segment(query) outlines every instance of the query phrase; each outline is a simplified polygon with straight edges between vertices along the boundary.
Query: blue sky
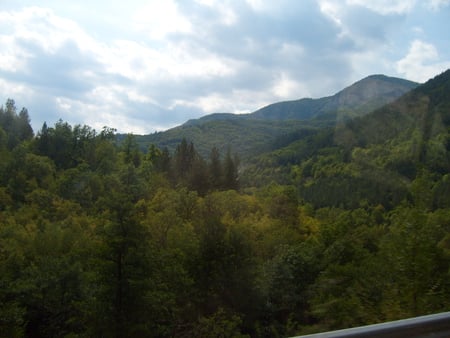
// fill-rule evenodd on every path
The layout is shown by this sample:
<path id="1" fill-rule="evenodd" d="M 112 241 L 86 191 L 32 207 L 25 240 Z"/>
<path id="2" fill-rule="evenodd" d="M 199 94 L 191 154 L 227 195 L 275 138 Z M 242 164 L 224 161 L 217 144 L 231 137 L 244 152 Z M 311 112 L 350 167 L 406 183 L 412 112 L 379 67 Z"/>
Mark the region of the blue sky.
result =
<path id="1" fill-rule="evenodd" d="M 72 124 L 86 124 L 97 129 L 107 126 L 117 128 L 119 132 L 148 133 L 169 128 L 191 119 L 215 112 L 248 113 L 273 102 L 310 97 L 328 96 L 371 74 L 383 74 L 424 82 L 450 67 L 450 0 L 229 0 L 166 0 L 162 1 L 68 0 L 50 1 L 2 0 L 0 6 L 0 99 L 14 98 L 18 107 L 28 108 L 34 129 L 38 130 L 45 120 L 50 126 L 60 118 Z"/>

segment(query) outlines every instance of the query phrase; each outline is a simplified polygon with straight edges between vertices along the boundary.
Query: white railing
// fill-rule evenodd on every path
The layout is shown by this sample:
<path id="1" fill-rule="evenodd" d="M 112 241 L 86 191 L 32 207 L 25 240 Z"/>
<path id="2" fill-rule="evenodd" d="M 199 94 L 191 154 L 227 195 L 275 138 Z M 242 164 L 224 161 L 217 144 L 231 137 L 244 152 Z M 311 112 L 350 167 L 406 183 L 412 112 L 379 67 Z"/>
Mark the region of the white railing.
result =
<path id="1" fill-rule="evenodd" d="M 359 338 L 376 338 L 374 337 L 391 338 L 403 337 L 412 338 L 450 338 L 450 312 L 435 314 L 389 322 L 340 330 L 308 335 L 300 336 L 293 338 L 342 338 L 346 337 Z"/>

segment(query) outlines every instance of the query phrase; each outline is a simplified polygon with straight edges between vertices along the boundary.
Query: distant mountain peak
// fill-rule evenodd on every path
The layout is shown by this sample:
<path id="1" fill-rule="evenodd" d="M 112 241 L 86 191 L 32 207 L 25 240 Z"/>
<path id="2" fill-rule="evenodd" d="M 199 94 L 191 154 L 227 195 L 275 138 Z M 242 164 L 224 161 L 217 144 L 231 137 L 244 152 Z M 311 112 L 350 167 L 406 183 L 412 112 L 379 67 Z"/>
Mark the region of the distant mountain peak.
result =
<path id="1" fill-rule="evenodd" d="M 326 115 L 338 113 L 342 114 L 346 114 L 350 117 L 358 116 L 366 114 L 398 98 L 402 95 L 418 86 L 418 83 L 395 77 L 391 77 L 381 74 L 375 74 L 366 77 L 356 82 L 333 95 L 317 99 L 304 99 L 275 103 L 262 108 L 251 114 L 255 118 L 278 120 L 285 120 L 294 119 L 301 120 L 313 118 L 320 118 L 321 115 Z"/>
<path id="2" fill-rule="evenodd" d="M 391 79 L 393 78 L 383 74 L 371 74 L 373 75 L 368 75 L 368 76 L 362 79 L 362 80 L 367 79 L 377 79 L 386 80 Z"/>

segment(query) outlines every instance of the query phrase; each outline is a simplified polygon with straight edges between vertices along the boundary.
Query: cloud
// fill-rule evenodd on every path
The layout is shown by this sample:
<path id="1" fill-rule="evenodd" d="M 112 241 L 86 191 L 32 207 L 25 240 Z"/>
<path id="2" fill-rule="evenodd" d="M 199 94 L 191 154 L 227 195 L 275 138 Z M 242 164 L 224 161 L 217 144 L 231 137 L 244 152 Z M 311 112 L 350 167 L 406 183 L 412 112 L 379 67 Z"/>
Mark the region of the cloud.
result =
<path id="1" fill-rule="evenodd" d="M 360 6 L 365 7 L 375 12 L 379 13 L 383 15 L 396 14 L 404 14 L 410 12 L 414 7 L 417 1 L 413 0 L 374 0 L 370 1 L 362 0 L 348 0 L 345 2 L 349 5 L 356 5 Z"/>
<path id="2" fill-rule="evenodd" d="M 349 0 L 345 1 L 335 0 L 319 0 L 320 8 L 323 14 L 330 18 L 340 30 L 339 36 L 352 42 L 356 48 L 361 49 L 373 48 L 377 46 L 375 43 L 383 45 L 403 21 L 405 14 L 409 12 L 414 6 L 414 1 L 375 1 L 369 2 L 361 0 Z"/>
<path id="3" fill-rule="evenodd" d="M 175 33 L 182 33 L 186 34 L 192 32 L 192 26 L 190 21 L 179 12 L 177 4 L 172 0 L 166 0 L 162 1 L 156 0 L 152 0 L 142 7 L 137 9 L 132 18 L 132 24 L 136 29 L 145 33 L 152 39 L 164 39 L 168 34 Z"/>
<path id="4" fill-rule="evenodd" d="M 441 61 L 437 48 L 433 44 L 418 40 L 414 40 L 411 44 L 408 52 L 405 57 L 404 57 L 396 63 L 397 71 L 405 76 L 409 79 L 419 82 L 424 82 L 445 70 L 445 69 L 450 68 L 450 61 Z"/>
<path id="5" fill-rule="evenodd" d="M 57 115 L 74 123 L 86 122 L 95 125 L 120 123 L 120 127 L 149 131 L 182 122 L 190 117 L 182 113 L 198 115 L 216 111 L 247 112 L 275 100 L 309 95 L 310 91 L 295 78 L 309 78 L 314 74 L 306 65 L 311 53 L 319 52 L 322 47 L 319 41 L 333 43 L 335 30 L 325 25 L 327 18 L 310 15 L 312 11 L 321 14 L 314 2 L 309 1 L 298 7 L 298 14 L 282 15 L 278 12 L 268 12 L 262 16 L 255 14 L 255 8 L 248 5 L 225 5 L 218 1 L 203 1 L 192 7 L 184 7 L 172 1 L 163 3 L 153 2 L 137 9 L 133 18 L 133 29 L 148 38 L 142 40 L 128 39 L 112 39 L 106 42 L 99 41 L 72 20 L 60 17 L 51 9 L 32 7 L 17 11 L 3 13 L 12 34 L 0 37 L 10 47 L 1 59 L 0 65 L 10 83 L 26 83 L 39 102 L 49 101 L 47 106 L 53 110 L 50 115 L 41 116 L 38 123 Z M 304 24 L 313 28 L 310 32 L 302 30 Z"/>
<path id="6" fill-rule="evenodd" d="M 306 0 L 302 1 L 282 0 L 276 2 L 264 0 L 226 0 L 156 1 L 130 0 L 125 3 L 102 0 L 93 2 L 65 3 L 43 0 L 42 7 L 26 5 L 33 0 L 21 0 L 22 8 L 10 0 L 5 0 L 5 10 L 0 11 L 0 88 L 3 94 L 28 107 L 35 129 L 45 121 L 51 123 L 61 118 L 71 123 L 86 123 L 96 128 L 106 125 L 125 131 L 144 133 L 171 127 L 207 113 L 222 112 L 250 112 L 274 101 L 330 95 L 371 73 L 393 72 L 410 78 L 422 72 L 422 77 L 446 63 L 445 45 L 429 39 L 430 30 L 419 19 L 417 1 Z M 421 43 L 410 46 L 402 35 L 413 17 L 418 19 L 412 23 L 422 29 Z M 431 0 L 422 9 L 434 17 L 438 15 L 432 8 L 442 8 L 448 1 Z M 398 53 L 409 49 L 407 56 Z"/>
<path id="7" fill-rule="evenodd" d="M 81 74 L 75 72 L 71 73 L 74 69 L 92 68 L 98 65 L 91 54 L 91 49 L 94 45 L 94 41 L 77 26 L 73 21 L 57 17 L 51 10 L 35 7 L 31 7 L 18 12 L 0 12 L 1 29 L 8 33 L 0 35 L 0 39 L 5 45 L 5 52 L 1 56 L 0 67 L 6 76 L 9 72 L 11 79 L 26 81 L 31 88 L 43 85 L 48 88 L 64 84 L 68 90 L 73 89 L 70 82 L 75 82 L 79 80 Z"/>
<path id="8" fill-rule="evenodd" d="M 437 11 L 446 6 L 450 5 L 450 0 L 428 0 L 427 3 L 427 4 L 432 10 Z"/>

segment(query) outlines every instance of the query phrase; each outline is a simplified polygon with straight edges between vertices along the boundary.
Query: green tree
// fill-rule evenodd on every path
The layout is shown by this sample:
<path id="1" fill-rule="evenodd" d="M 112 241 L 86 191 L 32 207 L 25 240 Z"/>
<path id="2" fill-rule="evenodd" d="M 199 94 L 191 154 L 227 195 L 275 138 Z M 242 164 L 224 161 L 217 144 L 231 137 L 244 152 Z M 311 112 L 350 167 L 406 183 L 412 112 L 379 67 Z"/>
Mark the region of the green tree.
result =
<path id="1" fill-rule="evenodd" d="M 197 323 L 191 333 L 192 337 L 206 338 L 210 337 L 227 338 L 244 338 L 249 336 L 241 333 L 240 328 L 242 324 L 241 318 L 237 315 L 230 314 L 226 312 L 223 308 L 219 308 L 214 314 L 208 317 L 200 317 Z"/>
<path id="2" fill-rule="evenodd" d="M 54 126 L 53 128 L 43 128 L 47 125 L 43 126 L 37 138 L 38 145 L 38 149 L 47 150 L 47 153 L 43 152 L 39 155 L 47 156 L 51 158 L 59 169 L 66 169 L 75 165 L 74 142 L 72 127 L 66 122 L 59 120 Z"/>
<path id="3" fill-rule="evenodd" d="M 263 264 L 264 278 L 260 278 L 260 286 L 264 293 L 265 306 L 264 311 L 266 315 L 262 318 L 269 318 L 271 319 L 263 324 L 267 333 L 275 331 L 281 336 L 290 336 L 298 334 L 301 326 L 311 325 L 315 322 L 315 318 L 311 316 L 310 297 L 311 290 L 318 276 L 321 266 L 321 247 L 315 241 L 312 240 L 290 246 L 286 245 L 280 247 L 275 257 L 274 257 Z"/>
<path id="4" fill-rule="evenodd" d="M 102 242 L 95 264 L 97 272 L 95 297 L 92 306 L 91 319 L 94 323 L 91 334 L 96 335 L 101 334 L 108 337 L 127 337 L 149 334 L 144 323 L 150 318 L 147 294 L 151 289 L 153 265 L 152 249 L 148 239 L 148 235 L 146 231 L 137 221 L 133 205 L 127 195 L 122 192 L 115 192 L 106 202 L 106 208 L 103 213 L 103 226 L 99 229 Z"/>
<path id="5" fill-rule="evenodd" d="M 379 265 L 380 261 L 373 259 L 379 249 L 380 241 L 384 234 L 383 227 L 375 225 L 374 221 L 369 212 L 363 209 L 348 211 L 329 209 L 322 209 L 319 216 L 322 220 L 318 236 L 319 242 L 318 249 L 322 256 L 319 265 L 320 273 L 310 289 L 311 295 L 309 302 L 311 306 L 311 312 L 319 321 L 321 331 L 345 328 L 378 322 L 382 317 L 379 310 L 384 277 Z"/>
<path id="6" fill-rule="evenodd" d="M 209 163 L 208 167 L 209 177 L 209 182 L 211 189 L 215 190 L 219 190 L 222 186 L 223 177 L 222 168 L 222 164 L 221 162 L 219 150 L 215 147 L 214 146 L 211 150 L 209 157 Z"/>
<path id="7" fill-rule="evenodd" d="M 139 150 L 139 148 L 135 138 L 133 134 L 127 134 L 126 138 L 125 139 L 122 144 L 123 159 L 126 164 L 132 163 L 135 167 L 139 167 L 141 163 L 141 153 Z"/>
<path id="8" fill-rule="evenodd" d="M 198 192 L 199 195 L 204 196 L 209 190 L 208 170 L 206 162 L 198 155 L 194 157 L 191 165 L 191 169 L 188 178 L 188 189 Z"/>
<path id="9" fill-rule="evenodd" d="M 17 123 L 17 131 L 19 140 L 23 141 L 24 140 L 30 140 L 34 135 L 33 129 L 32 128 L 30 124 L 30 120 L 29 116 L 28 111 L 26 108 L 22 108 L 18 116 Z"/>
<path id="10" fill-rule="evenodd" d="M 237 190 L 239 187 L 239 183 L 238 162 L 239 162 L 236 156 L 233 158 L 231 154 L 231 150 L 228 149 L 224 160 L 223 167 L 223 186 L 226 190 L 230 189 Z"/>
<path id="11" fill-rule="evenodd" d="M 6 132 L 7 136 L 7 147 L 11 150 L 15 147 L 20 143 L 26 140 L 30 140 L 34 135 L 32 127 L 31 128 L 28 112 L 26 108 L 22 108 L 18 115 L 16 105 L 14 100 L 8 99 L 6 103 L 5 108 L 1 107 L 0 110 L 0 127 Z"/>
<path id="12" fill-rule="evenodd" d="M 391 225 L 388 233 L 382 240 L 379 256 L 383 263 L 386 283 L 383 294 L 383 311 L 387 319 L 392 319 L 410 317 L 441 311 L 449 306 L 440 302 L 445 299 L 448 289 L 446 281 L 448 269 L 448 261 L 438 243 L 445 237 L 447 230 L 442 223 L 432 222 L 429 214 L 420 209 L 398 206 L 391 215 Z"/>
<path id="13" fill-rule="evenodd" d="M 226 204 L 228 195 L 224 193 L 215 193 L 205 196 L 199 208 L 199 217 L 196 224 L 196 229 L 199 239 L 199 250 L 194 270 L 196 286 L 200 293 L 199 302 L 201 313 L 208 315 L 212 314 L 220 308 L 229 309 L 234 312 L 246 314 L 244 325 L 249 325 L 247 321 L 254 313 L 254 308 L 260 306 L 256 296 L 255 279 L 255 269 L 248 235 L 238 226 L 233 226 L 224 223 L 223 218 L 226 211 L 219 206 Z"/>
<path id="14" fill-rule="evenodd" d="M 87 229 L 82 227 L 93 220 L 85 220 L 71 204 L 68 208 L 54 198 L 48 198 L 43 205 L 42 194 L 38 198 L 29 199 L 29 204 L 3 220 L 0 229 L 0 245 L 2 249 L 0 256 L 0 283 L 1 287 L 0 300 L 2 304 L 2 337 L 5 328 L 14 336 L 48 337 L 61 335 L 80 334 L 86 330 L 85 323 L 79 305 L 87 296 L 86 277 L 87 266 L 85 263 L 91 254 L 91 241 Z"/>
<path id="15" fill-rule="evenodd" d="M 174 158 L 174 174 L 176 180 L 186 181 L 187 178 L 191 172 L 192 167 L 196 154 L 194 146 L 192 142 L 188 142 L 184 137 L 181 142 L 177 147 L 175 151 Z"/>

